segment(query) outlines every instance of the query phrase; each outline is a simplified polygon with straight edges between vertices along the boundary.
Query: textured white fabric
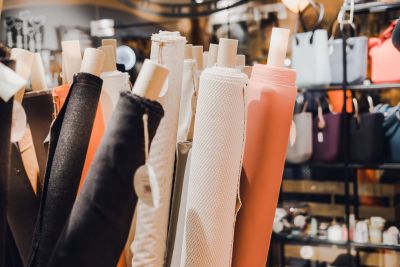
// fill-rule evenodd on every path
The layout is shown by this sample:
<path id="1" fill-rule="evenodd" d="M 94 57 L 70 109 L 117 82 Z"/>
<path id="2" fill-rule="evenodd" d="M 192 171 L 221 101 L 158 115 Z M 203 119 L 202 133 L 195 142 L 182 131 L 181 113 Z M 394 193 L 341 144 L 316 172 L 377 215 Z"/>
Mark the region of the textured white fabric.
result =
<path id="1" fill-rule="evenodd" d="M 159 100 L 165 110 L 165 115 L 161 122 L 150 148 L 149 163 L 153 168 L 156 174 L 158 182 L 160 195 L 160 204 L 157 208 L 148 206 L 139 200 L 137 207 L 137 224 L 135 238 L 131 248 L 133 254 L 132 267 L 159 267 L 163 266 L 165 257 L 168 223 L 169 211 L 173 174 L 178 122 L 180 97 L 181 93 L 184 56 L 184 48 L 186 39 L 177 32 L 161 32 L 152 36 L 152 43 L 150 59 L 155 62 L 161 63 L 170 69 L 170 73 L 168 79 L 168 87 L 165 93 Z"/>
<path id="2" fill-rule="evenodd" d="M 119 71 L 114 71 L 110 72 L 105 72 L 100 75 L 103 80 L 102 90 L 101 95 L 100 102 L 105 123 L 107 126 L 111 118 L 112 113 L 116 106 L 119 99 L 120 93 L 121 91 L 130 90 L 129 79 L 129 73 L 123 73 Z"/>
<path id="3" fill-rule="evenodd" d="M 178 136 L 177 139 L 178 142 L 182 142 L 187 141 L 188 131 L 189 131 L 190 123 L 192 115 L 192 104 L 191 106 L 193 92 L 194 94 L 195 86 L 198 84 L 197 79 L 196 73 L 195 67 L 196 69 L 195 61 L 192 59 L 185 59 L 184 63 L 181 97 L 179 116 Z"/>
<path id="4" fill-rule="evenodd" d="M 186 209 L 186 216 L 183 241 L 183 246 L 180 266 L 195 267 L 230 267 L 232 258 L 232 251 L 236 213 L 236 207 L 245 138 L 246 110 L 247 105 L 245 95 L 248 77 L 239 70 L 217 67 L 205 69 L 200 78 L 200 84 L 190 170 Z"/>

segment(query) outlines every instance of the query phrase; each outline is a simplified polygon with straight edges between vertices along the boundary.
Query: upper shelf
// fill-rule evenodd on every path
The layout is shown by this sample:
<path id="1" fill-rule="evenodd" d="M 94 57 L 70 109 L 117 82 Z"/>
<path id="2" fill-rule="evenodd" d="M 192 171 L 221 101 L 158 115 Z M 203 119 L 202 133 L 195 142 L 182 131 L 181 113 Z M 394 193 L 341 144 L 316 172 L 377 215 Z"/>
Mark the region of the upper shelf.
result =
<path id="1" fill-rule="evenodd" d="M 392 3 L 376 2 L 367 3 L 355 4 L 355 9 L 353 10 L 357 13 L 373 13 L 384 12 L 388 10 L 395 9 L 400 9 L 400 1 L 393 1 Z M 347 11 L 351 8 L 347 7 Z"/>
<path id="2" fill-rule="evenodd" d="M 386 90 L 396 88 L 400 88 L 400 83 L 384 83 L 386 84 L 382 84 L 356 85 L 349 85 L 347 86 L 347 90 L 362 90 L 366 91 L 371 90 Z M 342 86 L 335 85 L 331 86 L 320 85 L 322 86 L 303 87 L 305 88 L 299 87 L 299 90 L 312 91 L 328 91 L 343 90 Z"/>

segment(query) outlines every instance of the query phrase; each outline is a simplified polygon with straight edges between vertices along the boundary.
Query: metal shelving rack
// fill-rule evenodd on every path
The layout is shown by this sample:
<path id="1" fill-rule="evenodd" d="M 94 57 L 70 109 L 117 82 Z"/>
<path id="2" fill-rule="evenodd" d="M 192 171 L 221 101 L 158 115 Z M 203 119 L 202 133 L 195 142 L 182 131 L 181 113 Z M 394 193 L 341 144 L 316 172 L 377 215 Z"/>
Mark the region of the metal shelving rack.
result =
<path id="1" fill-rule="evenodd" d="M 280 266 L 285 266 L 284 245 L 289 244 L 323 246 L 333 246 L 346 248 L 349 255 L 352 255 L 352 250 L 356 252 L 356 264 L 349 258 L 348 266 L 356 267 L 360 266 L 360 251 L 379 250 L 390 250 L 400 252 L 400 245 L 370 244 L 372 243 L 357 243 L 350 240 L 349 221 L 351 206 L 354 205 L 354 212 L 356 219 L 359 219 L 358 208 L 358 182 L 351 173 L 358 169 L 400 170 L 400 163 L 385 163 L 367 164 L 350 162 L 348 155 L 350 151 L 349 140 L 349 117 L 345 116 L 343 125 L 346 132 L 343 144 L 345 153 L 343 162 L 337 163 L 319 163 L 311 162 L 300 164 L 291 164 L 287 163 L 285 167 L 296 166 L 307 166 L 311 168 L 325 168 L 342 169 L 344 172 L 344 181 L 345 185 L 344 189 L 345 203 L 345 221 L 348 231 L 348 241 L 342 242 L 333 242 L 326 240 L 310 237 L 280 234 L 274 234 L 274 239 L 279 241 L 280 245 Z M 346 111 L 347 96 L 346 92 L 351 91 L 353 96 L 356 91 L 375 91 L 395 89 L 400 89 L 400 83 L 374 84 L 348 85 L 347 80 L 346 36 L 342 36 L 343 42 L 343 82 L 341 85 L 323 86 L 319 86 L 304 88 L 299 88 L 299 91 L 304 92 L 344 91 L 344 105 L 343 110 Z M 354 9 L 354 14 L 360 14 L 386 12 L 400 9 L 400 1 L 390 3 L 376 2 L 359 4 L 355 4 Z M 350 186 L 353 186 L 354 201 L 350 204 Z M 351 10 L 347 6 L 346 11 Z"/>

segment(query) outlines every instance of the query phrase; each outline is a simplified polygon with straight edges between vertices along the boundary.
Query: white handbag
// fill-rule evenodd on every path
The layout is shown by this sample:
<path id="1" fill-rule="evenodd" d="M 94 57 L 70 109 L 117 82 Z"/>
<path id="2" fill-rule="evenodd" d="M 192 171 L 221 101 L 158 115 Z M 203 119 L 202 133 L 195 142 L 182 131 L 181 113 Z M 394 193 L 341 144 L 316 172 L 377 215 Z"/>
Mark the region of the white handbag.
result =
<path id="1" fill-rule="evenodd" d="M 289 143 L 286 158 L 287 162 L 296 164 L 306 162 L 311 158 L 312 154 L 312 112 L 305 112 L 307 106 L 307 102 L 306 102 L 303 109 L 301 113 L 294 114 L 293 121 L 295 126 L 296 136 L 294 144 Z"/>

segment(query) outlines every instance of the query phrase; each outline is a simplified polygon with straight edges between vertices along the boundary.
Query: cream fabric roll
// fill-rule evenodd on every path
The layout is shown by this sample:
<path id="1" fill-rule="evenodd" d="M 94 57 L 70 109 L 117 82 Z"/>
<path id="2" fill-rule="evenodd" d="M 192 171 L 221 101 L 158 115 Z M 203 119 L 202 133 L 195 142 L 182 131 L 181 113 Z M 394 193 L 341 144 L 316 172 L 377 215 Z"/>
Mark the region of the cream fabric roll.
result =
<path id="1" fill-rule="evenodd" d="M 122 91 L 130 90 L 129 78 L 129 74 L 118 71 L 113 71 L 111 72 L 103 72 L 100 77 L 103 79 L 102 94 L 101 92 L 100 102 L 104 119 L 105 125 L 108 125 L 112 115 L 113 111 L 117 105 L 121 90 Z"/>
<path id="2" fill-rule="evenodd" d="M 248 80 L 247 76 L 237 69 L 233 69 L 217 67 L 213 67 L 203 71 L 200 80 L 200 84 L 190 170 L 186 209 L 186 216 L 183 241 L 183 246 L 180 266 L 195 267 L 227 267 L 231 266 L 235 219 L 238 208 L 237 204 L 245 138 L 246 114 L 247 104 L 245 94 Z"/>
<path id="3" fill-rule="evenodd" d="M 192 114 L 192 107 L 191 103 L 193 94 L 195 90 L 197 91 L 196 87 L 198 83 L 198 79 L 196 73 L 196 62 L 192 59 L 184 59 L 183 78 L 182 83 L 181 98 L 179 116 L 178 136 L 177 139 L 178 142 L 182 142 L 187 141 L 188 133 L 190 126 Z"/>
<path id="4" fill-rule="evenodd" d="M 152 143 L 148 162 L 153 168 L 157 177 L 160 195 L 160 205 L 157 207 L 151 207 L 139 200 L 137 207 L 137 224 L 135 238 L 131 248 L 133 252 L 132 267 L 160 267 L 164 264 L 168 226 L 169 213 L 175 154 L 178 125 L 179 107 L 182 83 L 182 77 L 184 58 L 184 48 L 186 39 L 177 32 L 162 32 L 152 35 L 152 43 L 150 59 L 155 62 L 160 63 L 168 67 L 170 71 L 166 88 L 162 90 L 159 100 L 165 111 L 165 115 L 161 122 L 155 137 Z"/>

